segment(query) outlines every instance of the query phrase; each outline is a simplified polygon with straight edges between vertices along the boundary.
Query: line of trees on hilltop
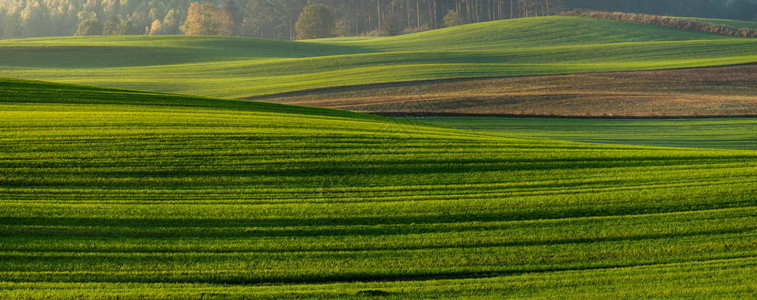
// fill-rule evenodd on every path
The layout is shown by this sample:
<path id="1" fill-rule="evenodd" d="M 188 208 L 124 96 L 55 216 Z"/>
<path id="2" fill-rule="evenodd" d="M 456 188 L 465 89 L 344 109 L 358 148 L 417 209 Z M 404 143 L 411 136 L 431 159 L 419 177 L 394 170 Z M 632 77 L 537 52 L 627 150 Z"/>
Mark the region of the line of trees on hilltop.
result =
<path id="1" fill-rule="evenodd" d="M 598 11 L 576 9 L 576 10 L 565 12 L 561 15 L 579 16 L 628 22 L 658 26 L 708 33 L 718 34 L 739 37 L 744 37 L 757 38 L 757 30 L 753 30 L 746 28 L 736 28 L 729 26 L 705 23 L 697 21 L 664 16 L 646 14 Z"/>
<path id="2" fill-rule="evenodd" d="M 167 35 L 171 34 L 224 35 L 286 39 L 306 38 L 328 36 L 392 35 L 470 23 L 505 19 L 553 15 L 575 8 L 583 8 L 704 17 L 730 17 L 744 19 L 757 18 L 757 0 L 198 0 L 194 2 L 182 0 L 3 0 L 0 3 L 0 38 L 11 38 L 78 35 L 141 34 Z"/>
<path id="3" fill-rule="evenodd" d="M 722 18 L 752 21 L 757 21 L 757 0 L 568 0 L 568 10 L 579 9 L 587 9 L 614 12 L 639 13 L 672 16 L 680 16 L 714 18 Z"/>

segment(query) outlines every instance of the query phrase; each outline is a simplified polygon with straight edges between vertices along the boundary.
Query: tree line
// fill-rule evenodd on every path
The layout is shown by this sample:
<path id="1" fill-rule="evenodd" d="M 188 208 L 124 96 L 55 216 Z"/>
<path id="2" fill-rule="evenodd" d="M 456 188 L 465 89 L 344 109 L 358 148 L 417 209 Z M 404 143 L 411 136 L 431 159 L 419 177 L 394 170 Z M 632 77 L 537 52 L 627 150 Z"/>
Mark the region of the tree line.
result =
<path id="1" fill-rule="evenodd" d="M 4 0 L 0 2 L 0 38 L 12 38 L 81 35 L 136 34 L 196 34 L 291 39 L 327 36 L 392 35 L 486 21 L 552 15 L 578 8 L 660 14 L 757 20 L 757 3 L 753 0 L 488 0 L 200 0 L 196 1 L 176 0 Z"/>
<path id="2" fill-rule="evenodd" d="M 562 13 L 562 15 L 577 16 L 614 20 L 665 27 L 708 33 L 718 34 L 739 37 L 744 37 L 757 38 L 757 30 L 753 30 L 748 28 L 737 28 L 725 25 L 720 25 L 701 22 L 697 21 L 657 15 L 633 13 L 596 11 L 589 10 L 577 9 L 572 11 Z"/>

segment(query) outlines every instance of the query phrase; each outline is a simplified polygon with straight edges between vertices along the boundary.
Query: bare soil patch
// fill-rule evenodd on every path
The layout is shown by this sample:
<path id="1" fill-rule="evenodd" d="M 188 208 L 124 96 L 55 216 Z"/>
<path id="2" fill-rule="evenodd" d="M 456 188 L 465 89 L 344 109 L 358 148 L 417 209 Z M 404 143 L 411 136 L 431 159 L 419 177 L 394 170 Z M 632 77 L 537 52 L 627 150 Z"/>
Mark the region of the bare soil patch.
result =
<path id="1" fill-rule="evenodd" d="M 575 74 L 571 75 L 449 80 L 372 85 L 299 92 L 249 98 L 253 100 L 340 109 L 387 115 L 408 114 L 540 116 L 593 117 L 698 117 L 757 116 L 757 64 L 724 67 L 650 71 Z"/>

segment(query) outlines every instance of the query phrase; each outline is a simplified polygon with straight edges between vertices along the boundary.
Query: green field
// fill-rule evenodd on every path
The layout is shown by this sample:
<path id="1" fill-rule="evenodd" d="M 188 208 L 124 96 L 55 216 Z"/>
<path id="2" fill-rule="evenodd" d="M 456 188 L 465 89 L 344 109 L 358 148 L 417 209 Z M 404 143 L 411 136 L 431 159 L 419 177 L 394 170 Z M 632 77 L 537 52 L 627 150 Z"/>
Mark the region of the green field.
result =
<path id="1" fill-rule="evenodd" d="M 0 79 L 0 298 L 70 299 L 75 298 L 163 299 L 264 298 L 540 298 L 749 298 L 757 294 L 757 119 L 606 120 L 588 119 L 425 117 L 398 119 L 338 110 L 226 99 L 319 88 L 414 80 L 644 70 L 757 63 L 757 41 L 614 21 L 574 17 L 543 17 L 474 24 L 395 37 L 323 39 L 297 42 L 221 37 L 152 36 L 44 38 L 0 41 L 0 76 L 23 79 Z M 750 76 L 718 77 L 719 81 L 684 74 L 686 86 L 655 85 L 655 92 L 687 105 L 681 91 L 724 90 L 709 97 L 725 108 L 724 97 L 734 94 L 749 102 Z M 578 86 L 559 78 L 515 91 L 524 95 Z M 628 73 L 605 79 L 625 88 Z M 619 99 L 632 94 L 622 89 L 608 89 Z M 650 84 L 629 88 L 651 92 Z M 371 96 L 387 96 L 378 86 Z M 696 114 L 702 107 L 689 105 Z"/>
<path id="2" fill-rule="evenodd" d="M 757 118 L 676 119 L 573 119 L 551 118 L 511 118 L 489 117 L 413 117 L 412 120 L 449 127 L 488 132 L 498 132 L 526 136 L 580 142 L 675 147 L 708 148 L 757 150 Z"/>
<path id="3" fill-rule="evenodd" d="M 0 294 L 10 297 L 67 298 L 91 296 L 161 298 L 192 297 L 324 298 L 381 295 L 393 298 L 526 297 L 679 297 L 724 298 L 751 297 L 757 288 L 753 276 L 757 269 L 757 185 L 757 151 L 685 149 L 589 144 L 427 126 L 420 123 L 324 109 L 0 79 Z"/>
<path id="4" fill-rule="evenodd" d="M 448 78 L 562 74 L 581 72 L 659 69 L 751 63 L 757 62 L 757 40 L 731 37 L 613 21 L 575 17 L 542 17 L 481 23 L 393 37 L 371 38 L 341 38 L 296 42 L 235 38 L 160 36 L 44 38 L 0 41 L 0 75 L 9 77 L 186 94 L 235 98 L 297 90 L 349 85 Z"/>

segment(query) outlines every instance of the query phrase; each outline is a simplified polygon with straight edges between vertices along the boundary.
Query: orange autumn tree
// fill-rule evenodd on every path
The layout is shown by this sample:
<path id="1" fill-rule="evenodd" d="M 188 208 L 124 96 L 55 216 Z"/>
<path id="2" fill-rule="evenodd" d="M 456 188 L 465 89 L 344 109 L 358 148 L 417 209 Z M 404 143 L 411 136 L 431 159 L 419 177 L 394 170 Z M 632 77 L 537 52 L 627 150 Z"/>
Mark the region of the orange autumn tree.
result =
<path id="1" fill-rule="evenodd" d="M 230 36 L 232 33 L 233 23 L 227 11 L 221 7 L 210 3 L 201 5 L 197 2 L 193 2 L 189 7 L 186 22 L 181 26 L 181 30 L 188 35 L 211 35 Z"/>

